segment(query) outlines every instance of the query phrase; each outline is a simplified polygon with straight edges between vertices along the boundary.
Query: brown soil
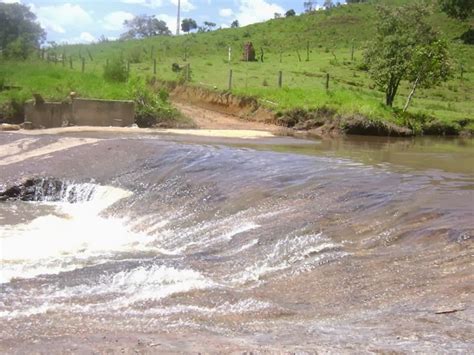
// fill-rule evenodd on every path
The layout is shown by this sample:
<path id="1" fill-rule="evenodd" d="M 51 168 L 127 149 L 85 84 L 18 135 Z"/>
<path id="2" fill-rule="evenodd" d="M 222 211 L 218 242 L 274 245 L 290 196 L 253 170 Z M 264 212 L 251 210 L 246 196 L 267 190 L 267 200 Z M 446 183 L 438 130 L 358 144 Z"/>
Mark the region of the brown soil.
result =
<path id="1" fill-rule="evenodd" d="M 335 137 L 348 134 L 383 136 L 410 136 L 414 133 L 406 128 L 397 126 L 393 124 L 380 121 L 374 121 L 359 115 L 343 117 L 339 115 L 334 111 L 323 107 L 315 110 L 296 109 L 288 111 L 280 115 L 267 108 L 263 107 L 255 98 L 235 96 L 228 92 L 223 92 L 199 87 L 178 85 L 168 83 L 156 82 L 156 87 L 165 87 L 170 90 L 173 103 L 187 116 L 193 119 L 198 128 L 211 129 L 238 129 L 267 130 L 287 135 L 301 136 Z"/>
<path id="2" fill-rule="evenodd" d="M 173 102 L 174 106 L 186 116 L 191 118 L 199 129 L 213 129 L 248 130 L 260 130 L 274 132 L 281 130 L 281 127 L 271 124 L 267 124 L 257 120 L 255 121 L 246 120 L 234 115 L 203 107 L 195 103 L 191 104 L 175 100 Z"/>

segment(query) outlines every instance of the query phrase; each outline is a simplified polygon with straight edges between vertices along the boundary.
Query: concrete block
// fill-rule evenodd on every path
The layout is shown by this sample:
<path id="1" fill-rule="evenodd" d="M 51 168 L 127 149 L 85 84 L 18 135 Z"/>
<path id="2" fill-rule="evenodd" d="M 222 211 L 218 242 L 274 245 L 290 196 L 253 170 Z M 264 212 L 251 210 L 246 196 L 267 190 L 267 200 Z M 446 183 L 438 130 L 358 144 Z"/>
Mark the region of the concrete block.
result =
<path id="1" fill-rule="evenodd" d="M 135 120 L 135 110 L 133 101 L 94 100 L 90 99 L 74 99 L 72 102 L 72 118 L 71 123 L 78 126 L 106 126 L 125 127 L 134 124 Z"/>
<path id="2" fill-rule="evenodd" d="M 34 128 L 50 128 L 61 127 L 67 124 L 71 117 L 71 106 L 67 103 L 59 103 L 47 102 L 39 104 L 35 104 L 34 102 L 29 102 L 25 104 L 25 122 L 30 122 Z"/>

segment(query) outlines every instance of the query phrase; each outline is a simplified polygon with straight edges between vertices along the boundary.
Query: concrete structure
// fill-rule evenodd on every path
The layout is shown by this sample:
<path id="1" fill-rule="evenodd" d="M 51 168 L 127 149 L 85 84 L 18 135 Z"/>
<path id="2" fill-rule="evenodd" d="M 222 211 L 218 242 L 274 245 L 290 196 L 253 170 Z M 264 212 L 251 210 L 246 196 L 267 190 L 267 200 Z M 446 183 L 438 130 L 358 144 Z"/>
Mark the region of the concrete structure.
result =
<path id="1" fill-rule="evenodd" d="M 63 125 L 67 125 L 71 118 L 71 105 L 67 103 L 55 103 L 49 102 L 39 103 L 35 104 L 32 100 L 25 105 L 25 122 L 31 122 L 34 128 L 49 128 L 62 127 Z"/>
<path id="2" fill-rule="evenodd" d="M 25 109 L 25 122 L 31 122 L 34 128 L 51 128 L 75 125 L 78 126 L 109 126 L 122 127 L 129 126 L 135 123 L 134 101 L 93 100 L 95 99 L 78 99 L 74 98 L 71 103 L 31 102 L 27 103 Z"/>

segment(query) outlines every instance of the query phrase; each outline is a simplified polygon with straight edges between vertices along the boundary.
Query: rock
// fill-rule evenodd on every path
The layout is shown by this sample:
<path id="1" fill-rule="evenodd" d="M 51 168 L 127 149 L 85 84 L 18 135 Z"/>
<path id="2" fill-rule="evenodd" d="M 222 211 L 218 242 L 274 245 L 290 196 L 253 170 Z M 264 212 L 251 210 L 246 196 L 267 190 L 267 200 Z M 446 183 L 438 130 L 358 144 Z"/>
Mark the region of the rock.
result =
<path id="1" fill-rule="evenodd" d="M 9 124 L 3 123 L 5 124 L 0 124 L 0 131 L 17 131 L 21 129 L 20 125 L 10 124 Z"/>
<path id="2" fill-rule="evenodd" d="M 35 128 L 34 127 L 33 123 L 29 121 L 26 121 L 20 125 L 23 129 L 27 130 L 31 130 Z"/>
<path id="3" fill-rule="evenodd" d="M 250 62 L 252 61 L 256 61 L 256 53 L 252 42 L 248 42 L 244 44 L 243 54 L 242 57 L 242 61 Z"/>

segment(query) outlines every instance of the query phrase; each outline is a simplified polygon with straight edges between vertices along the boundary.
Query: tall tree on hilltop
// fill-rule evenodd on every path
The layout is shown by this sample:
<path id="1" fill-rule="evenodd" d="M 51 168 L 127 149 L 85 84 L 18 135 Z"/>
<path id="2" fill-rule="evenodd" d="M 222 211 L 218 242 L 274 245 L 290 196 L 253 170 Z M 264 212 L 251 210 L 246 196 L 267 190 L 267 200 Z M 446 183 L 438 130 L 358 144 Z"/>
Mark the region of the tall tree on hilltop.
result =
<path id="1" fill-rule="evenodd" d="M 125 39 L 143 38 L 161 35 L 170 35 L 171 32 L 164 21 L 156 19 L 155 16 L 141 15 L 137 15 L 133 19 L 124 21 L 124 26 L 128 28 L 128 31 L 122 34 L 120 38 Z"/>
<path id="2" fill-rule="evenodd" d="M 4 56 L 11 58 L 21 58 L 25 59 L 34 49 L 39 47 L 45 41 L 46 33 L 36 21 L 36 17 L 27 6 L 17 3 L 8 4 L 6 3 L 0 3 L 0 48 Z"/>
<path id="3" fill-rule="evenodd" d="M 198 28 L 197 24 L 195 20 L 190 18 L 186 18 L 188 19 L 183 19 L 183 20 L 181 24 L 181 28 L 183 32 L 189 33 L 189 32 Z"/>

